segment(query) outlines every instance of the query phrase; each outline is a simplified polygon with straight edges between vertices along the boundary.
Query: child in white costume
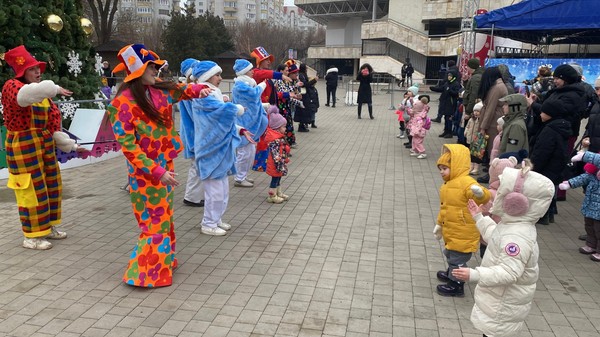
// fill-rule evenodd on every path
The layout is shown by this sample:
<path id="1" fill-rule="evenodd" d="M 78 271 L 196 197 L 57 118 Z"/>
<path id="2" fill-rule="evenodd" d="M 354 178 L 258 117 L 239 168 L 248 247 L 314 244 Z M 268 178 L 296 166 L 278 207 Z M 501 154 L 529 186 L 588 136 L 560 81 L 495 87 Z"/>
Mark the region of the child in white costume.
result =
<path id="1" fill-rule="evenodd" d="M 194 153 L 194 133 L 192 113 L 192 100 L 183 100 L 179 102 L 180 118 L 180 136 L 184 146 L 184 157 L 191 160 L 191 164 L 188 173 L 183 202 L 185 205 L 195 207 L 203 207 L 204 203 L 204 190 L 199 175 Z M 195 77 L 192 74 L 194 65 L 200 61 L 192 58 L 188 58 L 181 63 L 181 72 L 184 76 L 187 83 L 192 83 L 196 81 Z"/>
<path id="2" fill-rule="evenodd" d="M 502 220 L 497 225 L 490 217 L 481 215 L 481 206 L 477 206 L 474 201 L 470 200 L 468 207 L 484 240 L 489 244 L 480 266 L 473 269 L 460 268 L 453 271 L 453 275 L 460 280 L 477 282 L 474 298 L 475 302 L 471 315 L 471 321 L 476 328 L 484 333 L 484 336 L 499 337 L 518 336 L 532 305 L 539 273 L 538 261 L 539 253 L 535 223 L 547 210 L 553 197 L 555 189 L 552 181 L 540 174 L 532 171 L 530 165 L 526 163 L 522 169 L 505 168 L 500 178 L 500 184 L 490 213 L 500 216 Z"/>
<path id="3" fill-rule="evenodd" d="M 211 61 L 200 61 L 194 65 L 192 75 L 201 83 L 206 85 L 213 90 L 209 96 L 203 99 L 194 99 L 192 106 L 193 110 L 194 138 L 194 154 L 205 191 L 205 201 L 201 232 L 208 235 L 224 235 L 232 227 L 221 219 L 227 207 L 229 195 L 228 175 L 235 174 L 235 150 L 239 145 L 243 135 L 249 142 L 253 142 L 251 133 L 235 124 L 237 116 L 243 114 L 244 110 L 243 106 L 223 101 L 223 95 L 218 87 L 222 79 L 221 75 L 222 69 L 215 63 Z"/>
<path id="4" fill-rule="evenodd" d="M 253 65 L 249 61 L 242 59 L 237 59 L 233 68 L 237 76 L 234 80 L 234 85 L 232 91 L 233 103 L 241 105 L 245 108 L 244 114 L 237 117 L 236 123 L 242 126 L 255 136 L 253 139 L 256 143 L 264 133 L 268 125 L 268 120 L 265 108 L 261 100 L 261 96 L 267 84 L 264 82 L 257 84 L 253 77 Z M 256 150 L 256 144 L 242 139 L 241 145 L 237 148 L 236 163 L 235 186 L 242 187 L 253 187 L 253 180 L 248 178 L 248 173 L 254 162 L 254 158 Z"/>

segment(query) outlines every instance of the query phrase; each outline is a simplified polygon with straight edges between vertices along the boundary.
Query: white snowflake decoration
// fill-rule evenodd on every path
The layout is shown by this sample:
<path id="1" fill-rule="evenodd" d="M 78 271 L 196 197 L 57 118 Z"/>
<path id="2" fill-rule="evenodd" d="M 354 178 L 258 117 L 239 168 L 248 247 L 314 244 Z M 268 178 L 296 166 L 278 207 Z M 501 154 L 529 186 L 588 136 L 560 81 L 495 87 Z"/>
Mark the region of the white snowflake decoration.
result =
<path id="1" fill-rule="evenodd" d="M 1 99 L 2 95 L 0 91 L 0 115 L 3 115 L 3 105 L 1 103 Z"/>
<path id="2" fill-rule="evenodd" d="M 82 61 L 79 60 L 79 54 L 74 52 L 75 51 L 70 51 L 68 55 L 68 59 L 67 64 L 69 73 L 73 74 L 76 78 L 82 71 L 81 70 L 81 66 L 83 65 Z"/>
<path id="3" fill-rule="evenodd" d="M 102 67 L 102 57 L 97 53 L 96 52 L 95 59 L 95 63 L 94 67 L 99 76 L 102 76 L 103 72 Z"/>
<path id="4" fill-rule="evenodd" d="M 69 99 L 68 100 L 65 96 L 61 96 L 61 100 L 60 100 L 56 102 L 59 107 L 60 110 L 64 119 L 72 119 L 75 113 L 75 112 L 79 107 L 79 103 L 69 103 L 69 101 L 74 101 L 73 97 L 69 97 Z"/>
<path id="5" fill-rule="evenodd" d="M 98 107 L 99 109 L 103 110 L 105 109 L 105 105 L 103 101 L 104 99 L 108 99 L 107 98 L 102 92 L 98 92 L 94 94 L 95 100 L 95 102 L 94 102 Z"/>

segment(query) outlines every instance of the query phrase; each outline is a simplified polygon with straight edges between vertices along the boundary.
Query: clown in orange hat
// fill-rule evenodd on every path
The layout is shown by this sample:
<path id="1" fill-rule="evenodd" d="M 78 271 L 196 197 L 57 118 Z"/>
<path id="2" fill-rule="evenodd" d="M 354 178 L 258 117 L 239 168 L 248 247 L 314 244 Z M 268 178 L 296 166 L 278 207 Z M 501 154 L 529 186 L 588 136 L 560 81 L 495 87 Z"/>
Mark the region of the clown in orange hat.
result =
<path id="1" fill-rule="evenodd" d="M 26 50 L 25 46 L 21 45 L 5 52 L 5 60 L 15 73 L 15 77 L 5 82 L 2 91 L 2 101 L 5 124 L 7 131 L 6 148 L 9 174 L 8 187 L 15 191 L 24 238 L 23 247 L 28 249 L 45 250 L 50 249 L 53 244 L 46 239 L 63 239 L 67 237 L 66 233 L 55 228 L 61 223 L 62 185 L 60 171 L 55 152 L 55 146 L 66 152 L 76 151 L 77 145 L 62 130 L 62 120 L 60 111 L 50 98 L 58 95 L 71 96 L 72 92 L 57 85 L 53 81 L 47 80 L 42 81 L 41 77 L 46 68 L 46 63 L 37 60 Z"/>
<path id="2" fill-rule="evenodd" d="M 158 287 L 171 285 L 173 271 L 178 262 L 175 256 L 175 236 L 173 220 L 173 188 L 179 184 L 175 177 L 173 161 L 183 149 L 183 145 L 173 123 L 172 104 L 180 101 L 206 97 L 212 91 L 207 86 L 199 84 L 178 84 L 156 78 L 161 68 L 168 63 L 142 44 L 133 44 L 123 47 L 118 54 L 119 63 L 114 69 L 114 73 L 123 71 L 127 74 L 115 97 L 107 109 L 116 139 L 120 144 L 127 161 L 132 207 L 141 232 L 122 280 L 128 285 L 142 287 Z M 142 265 L 139 261 L 146 261 Z"/>

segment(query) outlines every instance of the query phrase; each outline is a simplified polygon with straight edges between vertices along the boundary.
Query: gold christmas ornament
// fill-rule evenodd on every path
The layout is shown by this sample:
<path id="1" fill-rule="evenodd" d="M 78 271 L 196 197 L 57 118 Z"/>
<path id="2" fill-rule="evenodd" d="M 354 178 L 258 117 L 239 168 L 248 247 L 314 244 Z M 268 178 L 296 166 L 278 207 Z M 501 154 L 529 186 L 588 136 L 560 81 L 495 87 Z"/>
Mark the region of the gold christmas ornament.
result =
<path id="1" fill-rule="evenodd" d="M 46 19 L 48 26 L 53 32 L 60 32 L 63 28 L 63 22 L 61 18 L 57 15 L 53 14 L 50 14 Z"/>
<path id="2" fill-rule="evenodd" d="M 80 20 L 81 26 L 83 30 L 86 35 L 90 35 L 91 34 L 93 30 L 93 26 L 91 21 L 89 19 L 85 18 L 81 18 Z"/>

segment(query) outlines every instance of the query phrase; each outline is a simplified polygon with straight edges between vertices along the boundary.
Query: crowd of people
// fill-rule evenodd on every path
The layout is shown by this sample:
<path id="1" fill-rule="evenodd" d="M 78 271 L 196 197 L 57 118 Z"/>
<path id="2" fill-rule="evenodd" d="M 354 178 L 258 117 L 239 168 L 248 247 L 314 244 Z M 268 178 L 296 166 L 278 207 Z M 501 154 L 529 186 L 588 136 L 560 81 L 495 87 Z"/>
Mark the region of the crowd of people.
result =
<path id="1" fill-rule="evenodd" d="M 548 67 L 541 67 L 537 78 L 525 82 L 533 89 L 519 94 L 507 66 L 481 68 L 479 59 L 470 59 L 465 80 L 452 64 L 443 82 L 429 89 L 441 93 L 437 118 L 429 119 L 429 95 L 419 95 L 419 84 L 410 84 L 398 108 L 399 138 L 406 138 L 411 157 L 427 159 L 424 143 L 432 122 L 444 121 L 443 138 L 458 137 L 458 144 L 446 144 L 436 163 L 443 181 L 440 191 L 440 209 L 432 232 L 438 240 L 443 240 L 448 269 L 439 271 L 437 291 L 442 296 L 464 296 L 464 282 L 477 281 L 472 319 L 475 326 L 488 335 L 498 336 L 519 330 L 530 307 L 538 274 L 535 224 L 552 224 L 562 192 L 579 186 L 586 189 L 582 209 L 586 232 L 580 252 L 600 263 L 600 153 L 600 100 L 600 76 L 592 87 L 583 80 L 581 67 L 576 64 L 559 65 L 550 75 Z M 282 181 L 297 143 L 295 122 L 300 133 L 316 127 L 316 114 L 320 105 L 315 78 L 308 77 L 306 65 L 290 59 L 271 70 L 275 58 L 260 46 L 250 53 L 256 63 L 239 58 L 232 67 L 236 75 L 231 98 L 220 91 L 222 67 L 210 60 L 184 59 L 180 69 L 185 81 L 177 82 L 157 78 L 166 61 L 141 44 L 131 44 L 118 51 L 119 63 L 110 73 L 127 73 L 106 111 L 126 159 L 132 208 L 140 233 L 122 280 L 127 284 L 140 287 L 171 286 L 173 271 L 178 266 L 173 218 L 173 192 L 178 183 L 173 161 L 181 151 L 190 162 L 184 205 L 204 208 L 200 229 L 204 235 L 224 236 L 233 226 L 222 221 L 229 201 L 229 176 L 233 176 L 234 187 L 254 188 L 251 170 L 265 172 L 271 177 L 266 202 L 280 204 L 291 198 L 283 192 Z M 54 150 L 79 151 L 79 147 L 61 128 L 61 115 L 50 97 L 73 94 L 50 81 L 40 80 L 46 64 L 33 58 L 22 45 L 5 53 L 5 61 L 13 68 L 16 77 L 6 82 L 1 92 L 8 135 L 6 143 L 9 174 L 8 186 L 15 191 L 24 238 L 23 248 L 44 250 L 53 247 L 49 240 L 66 238 L 68 234 L 55 228 L 61 223 L 61 180 Z M 367 104 L 370 119 L 374 119 L 371 86 L 373 68 L 365 63 L 358 70 L 358 116 L 361 120 L 362 104 Z M 327 106 L 335 107 L 338 70 L 333 66 L 326 72 Z M 482 258 L 481 266 L 467 269 L 467 264 L 478 249 Z M 178 103 L 182 122 L 178 133 L 173 116 L 173 105 Z M 582 120 L 589 117 L 581 142 L 576 145 Z M 584 162 L 579 173 L 567 163 Z M 488 174 L 475 179 L 484 170 Z"/>
<path id="2" fill-rule="evenodd" d="M 558 213 L 557 201 L 566 199 L 564 192 L 570 188 L 585 187 L 585 196 L 581 210 L 586 234 L 579 237 L 586 242 L 578 251 L 594 261 L 600 261 L 600 170 L 599 138 L 600 122 L 600 76 L 593 87 L 584 81 L 582 68 L 576 64 L 563 64 L 550 71 L 549 67 L 540 67 L 537 78 L 525 81 L 523 89 L 516 86 L 507 66 L 481 68 L 480 60 L 474 58 L 467 62 L 468 72 L 463 79 L 454 63 L 449 64 L 446 78 L 429 90 L 440 93 L 437 117 L 430 120 L 427 113 L 430 96 L 418 94 L 419 86 L 408 87 L 397 110 L 400 132 L 396 137 L 409 139 L 404 145 L 410 149 L 410 155 L 421 159 L 427 158 L 423 144 L 430 122 L 443 123 L 444 127 L 439 137 L 451 139 L 457 136 L 457 144 L 446 144 L 436 164 L 444 181 L 440 189 L 440 209 L 432 231 L 437 240 L 443 240 L 448 269 L 439 271 L 436 277 L 442 282 L 436 289 L 441 296 L 464 296 L 464 281 L 478 282 L 475 292 L 475 304 L 471 317 L 473 324 L 487 336 L 511 335 L 520 329 L 530 308 L 538 275 L 538 254 L 536 224 L 546 225 L 555 222 L 554 215 Z M 476 250 L 480 252 L 482 260 L 480 267 L 468 268 L 467 264 Z M 589 118 L 580 142 L 576 145 L 582 121 Z"/>

